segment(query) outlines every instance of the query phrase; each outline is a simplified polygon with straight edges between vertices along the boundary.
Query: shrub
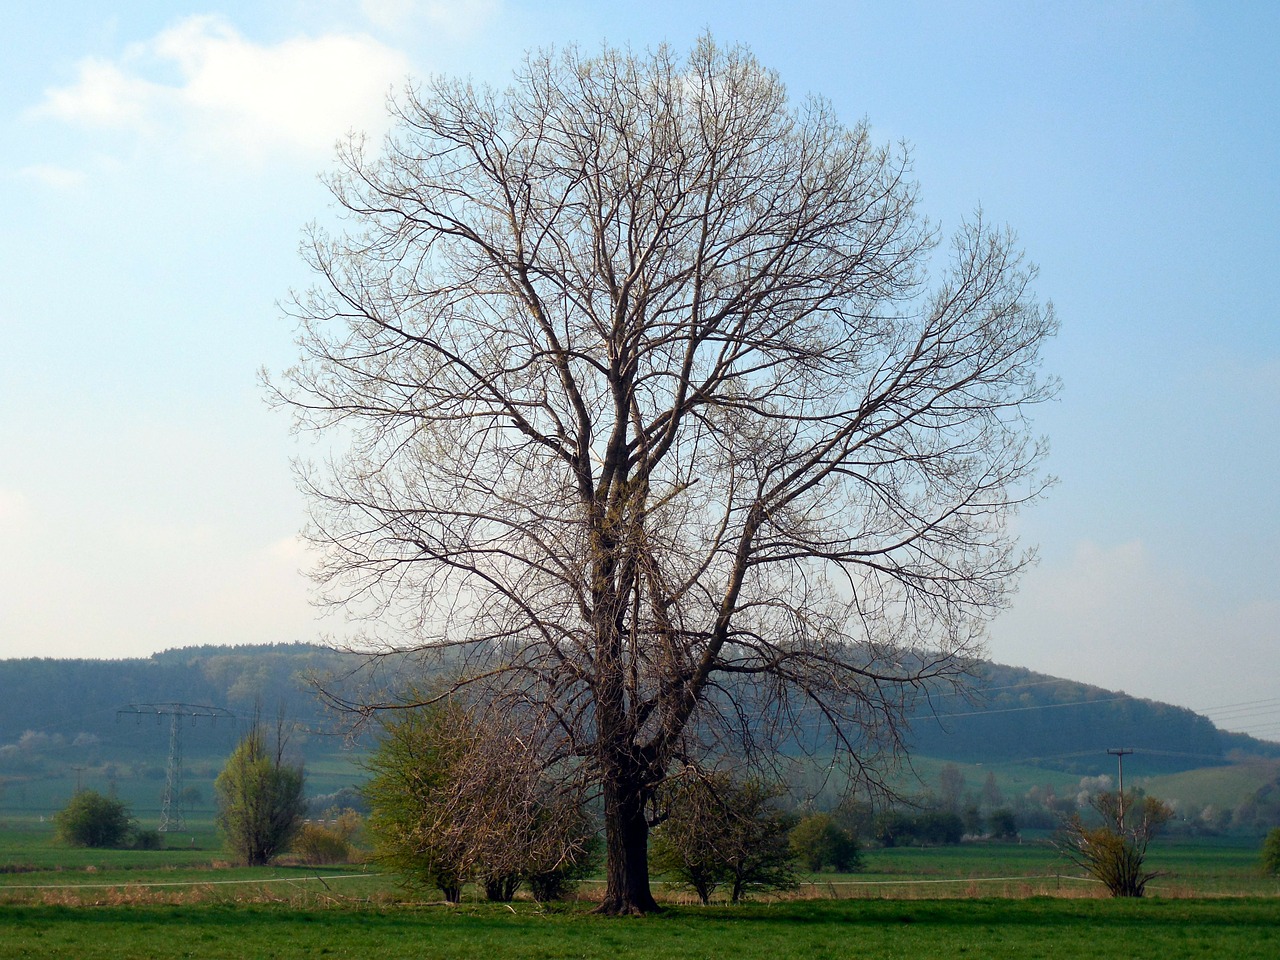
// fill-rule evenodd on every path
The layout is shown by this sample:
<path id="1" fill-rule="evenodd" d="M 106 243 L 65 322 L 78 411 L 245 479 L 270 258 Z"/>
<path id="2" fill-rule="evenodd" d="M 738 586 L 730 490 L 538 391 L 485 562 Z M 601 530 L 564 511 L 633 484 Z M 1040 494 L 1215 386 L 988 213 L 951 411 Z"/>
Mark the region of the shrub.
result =
<path id="1" fill-rule="evenodd" d="M 356 839 L 363 827 L 364 819 L 355 809 L 330 807 L 320 813 L 317 821 L 308 821 L 302 825 L 292 844 L 292 852 L 304 863 L 310 865 L 324 865 L 336 863 L 349 863 L 358 857 Z M 314 798 L 311 803 L 313 810 L 317 802 Z"/>
<path id="2" fill-rule="evenodd" d="M 877 818 L 875 825 L 875 839 L 886 848 L 912 842 L 924 845 L 960 844 L 964 833 L 964 824 L 960 816 L 950 813 L 930 811 L 913 815 L 902 811 L 888 811 Z"/>
<path id="3" fill-rule="evenodd" d="M 1014 813 L 1007 808 L 1000 808 L 992 811 L 988 816 L 987 821 L 990 835 L 995 839 L 1006 840 L 1016 839 L 1018 835 L 1018 829 L 1017 820 Z"/>
<path id="4" fill-rule="evenodd" d="M 133 837 L 132 848 L 138 850 L 160 850 L 164 848 L 164 836 L 156 829 L 136 830 Z"/>
<path id="5" fill-rule="evenodd" d="M 118 799 L 104 796 L 92 790 L 86 790 L 76 794 L 64 809 L 54 814 L 53 821 L 58 839 L 73 846 L 99 848 L 126 846 L 135 824 L 126 805 Z"/>
<path id="6" fill-rule="evenodd" d="M 856 837 L 852 832 L 839 826 L 830 813 L 816 813 L 805 817 L 798 822 L 790 833 L 790 848 L 806 869 L 816 873 L 826 868 L 842 873 L 853 872 L 862 868 L 861 855 Z"/>
<path id="7" fill-rule="evenodd" d="M 1280 875 L 1280 826 L 1270 830 L 1265 839 L 1262 848 L 1262 867 L 1265 873 L 1272 875 Z"/>
<path id="8" fill-rule="evenodd" d="M 922 843 L 934 845 L 960 844 L 964 834 L 964 823 L 960 816 L 953 813 L 933 811 L 920 814 L 916 819 L 916 836 Z"/>
<path id="9" fill-rule="evenodd" d="M 1143 897 L 1147 882 L 1160 874 L 1143 869 L 1149 842 L 1173 815 L 1166 804 L 1152 797 L 1104 792 L 1090 798 L 1090 804 L 1102 820 L 1101 826 L 1087 826 L 1077 813 L 1067 817 L 1053 843 L 1060 852 L 1104 884 L 1113 897 Z"/>
<path id="10" fill-rule="evenodd" d="M 293 842 L 292 849 L 302 862 L 309 865 L 324 865 L 350 862 L 354 854 L 354 849 L 350 840 L 341 830 L 319 823 L 308 822 L 303 824 Z"/>

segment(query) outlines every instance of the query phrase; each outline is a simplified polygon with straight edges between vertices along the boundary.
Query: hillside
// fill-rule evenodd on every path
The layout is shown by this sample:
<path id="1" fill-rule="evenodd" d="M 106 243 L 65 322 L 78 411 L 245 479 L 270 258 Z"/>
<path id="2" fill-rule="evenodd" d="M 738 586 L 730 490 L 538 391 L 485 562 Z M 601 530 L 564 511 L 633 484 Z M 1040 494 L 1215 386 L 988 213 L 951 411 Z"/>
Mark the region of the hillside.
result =
<path id="1" fill-rule="evenodd" d="M 1217 729 L 1210 720 L 1188 709 L 1014 667 L 984 663 L 964 696 L 952 695 L 935 696 L 913 721 L 911 747 L 916 753 L 968 762 L 1029 764 L 1068 772 L 1093 773 L 1099 768 L 1098 758 L 1112 748 L 1131 748 L 1136 752 L 1126 759 L 1126 768 L 1138 775 L 1154 775 L 1224 763 L 1229 757 L 1280 758 L 1280 745 Z"/>
<path id="2" fill-rule="evenodd" d="M 0 805 L 30 815 L 53 813 L 80 784 L 119 793 L 140 816 L 157 818 L 170 745 L 171 717 L 129 711 L 130 704 L 198 704 L 228 709 L 235 716 L 182 718 L 180 733 L 185 760 L 184 803 L 194 816 L 212 816 L 213 780 L 256 710 L 272 720 L 279 711 L 299 725 L 288 746 L 306 760 L 308 796 L 321 808 L 362 780 L 360 744 L 347 741 L 343 718 L 325 710 L 312 680 L 319 675 L 395 688 L 415 669 L 406 657 L 379 661 L 376 677 L 358 669 L 362 660 L 311 644 L 174 649 L 143 659 L 102 660 L 0 659 Z M 936 798 L 946 793 L 945 780 L 961 783 L 958 802 L 980 805 L 987 814 L 1001 803 L 1014 809 L 1022 827 L 1051 828 L 1060 805 L 1079 794 L 1089 780 L 1116 771 L 1109 747 L 1133 748 L 1125 763 L 1126 779 L 1174 802 L 1185 829 L 1262 831 L 1280 820 L 1280 745 L 1224 732 L 1192 711 L 1017 668 L 983 663 L 965 696 L 933 694 L 919 705 L 910 736 L 911 765 L 900 772 L 902 795 Z M 825 765 L 799 760 L 789 785 L 794 794 L 834 805 L 840 794 Z M 799 729 L 819 730 L 818 718 L 797 717 Z M 821 757 L 830 746 L 821 738 L 806 745 Z"/>
<path id="3" fill-rule="evenodd" d="M 139 730 L 140 724 L 162 725 L 160 720 L 118 713 L 130 704 L 179 702 L 223 707 L 247 720 L 257 708 L 272 716 L 280 709 L 312 733 L 299 744 L 310 754 L 332 747 L 330 736 L 340 731 L 341 720 L 324 709 L 308 679 L 318 675 L 349 675 L 359 660 L 323 647 L 308 645 L 176 648 L 144 659 L 98 660 L 0 659 L 0 742 L 0 773 L 17 759 L 14 748 L 26 735 L 66 744 L 92 742 L 108 752 L 155 749 L 159 733 Z M 1095 773 L 1108 748 L 1131 747 L 1136 753 L 1126 761 L 1137 775 L 1154 775 L 1224 763 L 1228 756 L 1280 758 L 1280 745 L 1219 731 L 1208 719 L 1189 710 L 1022 669 L 988 663 L 981 666 L 967 695 L 935 695 L 922 705 L 913 721 L 910 745 L 914 754 L 967 763 L 1017 763 L 1072 773 Z M 191 749 L 222 749 L 236 731 L 194 719 L 184 736 Z"/>

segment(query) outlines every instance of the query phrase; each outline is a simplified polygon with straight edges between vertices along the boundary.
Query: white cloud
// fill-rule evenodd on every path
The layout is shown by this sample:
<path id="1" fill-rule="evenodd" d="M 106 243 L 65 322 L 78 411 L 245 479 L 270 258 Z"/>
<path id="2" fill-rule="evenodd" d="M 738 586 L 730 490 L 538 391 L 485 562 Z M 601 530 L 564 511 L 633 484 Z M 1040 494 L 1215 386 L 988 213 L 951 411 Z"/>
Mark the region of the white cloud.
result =
<path id="1" fill-rule="evenodd" d="M 328 152 L 337 138 L 352 127 L 376 133 L 386 126 L 385 95 L 410 73 L 405 55 L 363 34 L 340 34 L 294 38 L 265 46 L 243 38 L 227 21 L 209 15 L 185 18 L 146 42 L 130 46 L 118 60 L 87 59 L 80 63 L 74 84 L 48 90 L 36 113 L 84 126 L 140 133 L 164 142 L 176 140 L 184 148 L 253 160 L 281 150 L 313 156 Z"/>
<path id="2" fill-rule="evenodd" d="M 118 65 L 94 57 L 79 62 L 77 83 L 71 87 L 55 88 L 46 91 L 45 100 L 38 111 L 71 121 L 104 128 L 140 128 L 145 125 L 148 114 L 154 109 L 153 100 L 163 92 L 163 88 L 128 74 Z M 138 48 L 133 48 L 127 59 L 132 59 L 139 54 Z"/>

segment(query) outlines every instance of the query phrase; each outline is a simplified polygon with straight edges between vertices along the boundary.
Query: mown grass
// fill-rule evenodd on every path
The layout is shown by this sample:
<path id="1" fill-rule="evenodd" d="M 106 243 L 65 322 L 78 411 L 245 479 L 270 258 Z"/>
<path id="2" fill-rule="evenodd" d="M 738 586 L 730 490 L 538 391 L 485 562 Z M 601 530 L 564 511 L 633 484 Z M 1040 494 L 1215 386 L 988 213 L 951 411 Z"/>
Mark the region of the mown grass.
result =
<path id="1" fill-rule="evenodd" d="M 911 882 L 925 880 L 976 881 L 977 885 L 961 886 L 962 894 L 1012 894 L 1019 888 L 1017 883 L 998 889 L 986 878 L 1003 877 L 1039 878 L 1033 892 L 1053 893 L 1079 889 L 1082 872 L 1062 859 L 1045 839 L 1022 843 L 967 844 L 929 848 L 907 847 L 868 851 L 866 872 L 855 877 L 818 877 L 820 882 L 837 881 L 836 889 L 901 881 L 904 893 Z M 1280 879 L 1264 876 L 1260 870 L 1259 839 L 1248 837 L 1219 837 L 1215 838 L 1159 838 L 1152 844 L 1146 864 L 1160 875 L 1150 886 L 1151 894 L 1166 896 L 1280 896 Z M 939 888 L 926 896 L 951 895 Z"/>
<path id="2" fill-rule="evenodd" d="M 1026 900 L 985 899 L 941 901 L 807 901 L 710 908 L 675 907 L 648 919 L 614 919 L 591 916 L 584 908 L 546 911 L 525 903 L 512 909 L 483 904 L 451 908 L 366 908 L 350 905 L 321 910 L 286 905 L 64 908 L 0 906 L 0 957 L 157 958 L 307 958 L 328 956 L 368 958 L 609 958 L 613 960 L 725 957 L 759 960 L 858 958 L 1050 957 L 1064 960 L 1110 956 L 1157 960 L 1222 957 L 1238 960 L 1271 960 L 1280 953 L 1280 901 L 1259 899 L 1212 901 L 1114 901 L 1041 898 Z"/>
<path id="3" fill-rule="evenodd" d="M 423 958 L 606 957 L 610 960 L 716 957 L 769 960 L 840 958 L 1042 957 L 1069 960 L 1088 957 L 1272 959 L 1280 954 L 1280 881 L 1261 877 L 1255 841 L 1165 841 L 1152 851 L 1152 863 L 1167 871 L 1144 901 L 1105 900 L 1096 886 L 1065 879 L 1072 871 L 1042 843 L 868 850 L 866 873 L 848 876 L 821 875 L 797 895 L 763 897 L 740 907 L 680 905 L 673 896 L 660 917 L 613 919 L 591 916 L 589 902 L 545 908 L 526 900 L 507 906 L 469 900 L 457 908 L 425 903 L 406 894 L 392 878 L 351 866 L 246 868 L 227 866 L 220 850 L 92 851 L 56 846 L 46 825 L 0 828 L 0 867 L 25 859 L 44 864 L 22 873 L 0 873 L 0 957 L 157 958 Z"/>

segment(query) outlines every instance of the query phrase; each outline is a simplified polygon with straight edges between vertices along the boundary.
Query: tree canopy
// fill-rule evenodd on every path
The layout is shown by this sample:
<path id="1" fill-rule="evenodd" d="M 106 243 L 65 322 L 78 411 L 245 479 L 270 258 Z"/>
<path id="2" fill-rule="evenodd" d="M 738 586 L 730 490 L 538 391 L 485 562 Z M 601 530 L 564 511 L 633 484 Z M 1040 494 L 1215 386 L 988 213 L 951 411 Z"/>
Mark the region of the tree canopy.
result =
<path id="1" fill-rule="evenodd" d="M 368 823 L 379 862 L 400 873 L 408 885 L 439 888 L 449 902 L 457 902 L 467 881 L 483 885 L 490 899 L 509 901 L 519 885 L 527 882 L 537 899 L 553 899 L 566 891 L 590 856 L 593 828 L 583 813 L 581 799 L 545 776 L 536 754 L 520 750 L 517 737 L 495 727 L 481 725 L 455 702 L 410 709 L 384 719 L 377 747 L 366 764 L 371 775 L 364 792 L 372 808 Z"/>
<path id="2" fill-rule="evenodd" d="M 471 699 L 517 717 L 547 762 L 596 784 L 603 798 L 608 912 L 648 912 L 647 809 L 673 763 L 731 750 L 754 756 L 783 736 L 803 745 L 809 725 L 826 724 L 844 757 L 866 777 L 901 743 L 903 712 L 918 691 L 961 674 L 1024 561 L 1007 526 L 1011 512 L 1043 490 L 1028 409 L 1054 390 L 1037 376 L 1040 346 L 1056 322 L 1030 291 L 1034 274 L 1009 235 L 978 216 L 958 227 L 946 253 L 918 208 L 907 151 L 875 145 L 865 124 L 844 126 L 820 97 L 793 104 L 780 80 L 743 49 L 722 49 L 705 36 L 692 51 L 535 53 L 502 92 L 442 78 L 406 91 L 394 105 L 396 127 L 379 149 L 356 136 L 342 151 L 331 189 L 349 224 L 340 234 L 313 228 L 304 247 L 319 282 L 295 300 L 302 360 L 274 388 L 303 426 L 329 433 L 347 452 L 300 475 L 314 505 L 311 535 L 326 556 L 317 574 L 328 600 L 369 621 L 367 649 L 448 652 Z"/>

